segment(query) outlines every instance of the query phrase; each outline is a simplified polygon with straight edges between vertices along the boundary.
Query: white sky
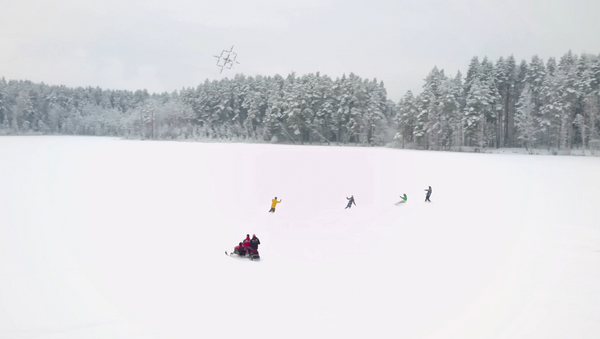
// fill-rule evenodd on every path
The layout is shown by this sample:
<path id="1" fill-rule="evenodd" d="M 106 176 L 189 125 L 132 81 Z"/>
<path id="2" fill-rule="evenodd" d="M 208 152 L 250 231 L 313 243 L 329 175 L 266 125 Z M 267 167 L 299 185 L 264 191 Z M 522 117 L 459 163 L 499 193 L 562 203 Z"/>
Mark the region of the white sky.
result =
<path id="1" fill-rule="evenodd" d="M 465 71 L 472 55 L 494 59 L 512 54 L 518 59 L 530 59 L 535 53 L 545 59 L 550 56 L 560 56 L 570 49 L 575 53 L 600 53 L 600 26 L 595 19 L 600 11 L 600 2 L 592 0 L 556 0 L 544 1 L 524 0 L 459 1 L 427 0 L 362 1 L 320 0 L 285 1 L 277 0 L 240 0 L 218 1 L 158 0 L 133 1 L 29 0 L 18 1 L 0 0 L 0 77 L 74 86 L 99 86 L 103 88 L 158 91 L 170 91 L 197 85 L 207 79 L 217 79 L 240 72 L 247 75 L 302 74 L 318 72 L 335 77 L 352 72 L 364 78 L 384 80 L 390 98 L 396 101 L 408 90 L 420 91 L 422 80 L 435 65 L 453 75 L 458 69 Z M 233 45 L 241 64 L 220 74 L 214 56 Z"/>

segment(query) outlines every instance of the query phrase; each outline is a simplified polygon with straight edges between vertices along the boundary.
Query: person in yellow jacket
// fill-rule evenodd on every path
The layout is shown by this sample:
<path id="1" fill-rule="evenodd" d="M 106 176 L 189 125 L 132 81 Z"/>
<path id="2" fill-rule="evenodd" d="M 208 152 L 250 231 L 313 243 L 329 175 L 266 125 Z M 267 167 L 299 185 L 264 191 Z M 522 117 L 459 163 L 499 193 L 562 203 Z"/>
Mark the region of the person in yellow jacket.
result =
<path id="1" fill-rule="evenodd" d="M 270 213 L 274 213 L 275 212 L 275 208 L 278 203 L 281 203 L 282 200 L 277 201 L 277 197 L 276 197 L 272 200 L 271 209 L 269 211 Z"/>

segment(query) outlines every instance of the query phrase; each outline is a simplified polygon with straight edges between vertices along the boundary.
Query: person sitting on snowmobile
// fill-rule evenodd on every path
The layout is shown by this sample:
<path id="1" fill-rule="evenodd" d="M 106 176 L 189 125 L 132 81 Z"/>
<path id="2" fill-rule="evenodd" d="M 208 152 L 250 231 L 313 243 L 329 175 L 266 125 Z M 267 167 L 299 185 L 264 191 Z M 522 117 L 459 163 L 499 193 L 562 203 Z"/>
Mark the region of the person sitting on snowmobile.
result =
<path id="1" fill-rule="evenodd" d="M 246 239 L 244 239 L 243 243 L 243 247 L 246 249 L 249 245 L 250 247 L 251 240 L 249 235 L 248 233 Z"/>
<path id="2" fill-rule="evenodd" d="M 246 251 L 245 246 L 244 248 L 242 242 L 240 242 L 239 245 L 234 248 L 234 253 L 238 255 L 243 256 L 245 255 Z"/>
<path id="3" fill-rule="evenodd" d="M 259 247 L 260 243 L 259 237 L 258 239 L 254 233 L 253 236 L 250 242 L 250 248 L 256 251 L 258 250 L 258 245 Z"/>
<path id="4" fill-rule="evenodd" d="M 356 205 L 356 203 L 355 203 L 353 195 L 352 194 L 350 198 L 347 197 L 348 203 L 348 204 L 345 209 L 351 208 L 352 204 Z"/>

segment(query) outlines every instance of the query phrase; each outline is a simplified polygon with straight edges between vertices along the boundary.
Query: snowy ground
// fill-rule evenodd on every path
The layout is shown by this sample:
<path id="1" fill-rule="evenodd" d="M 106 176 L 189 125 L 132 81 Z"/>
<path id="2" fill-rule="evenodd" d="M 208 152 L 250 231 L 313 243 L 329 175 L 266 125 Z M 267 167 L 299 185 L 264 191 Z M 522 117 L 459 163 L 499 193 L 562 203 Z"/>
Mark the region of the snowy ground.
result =
<path id="1" fill-rule="evenodd" d="M 59 137 L 1 137 L 0 148 L 0 338 L 124 338 L 362 338 L 545 338 L 600 338 L 600 211 L 597 191 L 600 186 L 600 162 L 598 158 L 428 152 L 370 148 L 124 141 L 107 138 Z M 261 262 L 226 257 L 223 252 L 230 249 L 248 233 L 256 233 L 261 241 Z M 275 214 L 267 213 L 273 196 L 283 199 Z M 423 203 L 424 188 L 433 186 L 432 203 Z M 345 211 L 346 196 L 355 195 L 357 206 Z M 409 196 L 406 204 L 394 206 L 403 192 Z"/>

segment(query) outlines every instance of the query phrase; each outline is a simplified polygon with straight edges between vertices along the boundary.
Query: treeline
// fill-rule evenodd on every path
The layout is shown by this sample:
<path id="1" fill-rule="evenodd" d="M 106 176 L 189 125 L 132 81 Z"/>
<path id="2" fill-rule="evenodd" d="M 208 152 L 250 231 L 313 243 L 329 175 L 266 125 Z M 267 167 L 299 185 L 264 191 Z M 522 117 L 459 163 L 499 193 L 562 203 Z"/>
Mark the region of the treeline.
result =
<path id="1" fill-rule="evenodd" d="M 431 149 L 455 149 L 463 146 L 486 147 L 514 147 L 560 149 L 599 147 L 600 91 L 600 55 L 575 55 L 569 51 L 557 61 L 553 56 L 545 62 L 537 56 L 533 56 L 529 63 L 523 60 L 518 64 L 513 56 L 499 58 L 495 63 L 485 58 L 480 61 L 478 57 L 472 58 L 465 78 L 459 73 L 451 78 L 435 67 L 426 78 L 422 92 L 416 96 L 409 91 L 399 102 L 396 121 L 398 128 L 396 139 L 406 147 L 417 147 Z"/>
<path id="2" fill-rule="evenodd" d="M 440 150 L 460 150 L 462 146 L 479 147 L 513 147 L 565 149 L 576 147 L 600 147 L 600 56 L 586 54 L 579 56 L 569 52 L 557 60 L 551 57 L 545 62 L 535 55 L 529 63 L 523 60 L 518 64 L 513 56 L 492 61 L 475 57 L 471 61 L 465 77 L 460 72 L 451 77 L 436 67 L 426 77 L 422 92 L 416 95 L 409 91 L 397 104 L 389 100 L 383 82 L 363 79 L 354 74 L 335 79 L 316 73 L 299 77 L 293 73 L 284 78 L 278 75 L 272 77 L 236 75 L 233 79 L 206 81 L 195 88 L 187 88 L 171 93 L 151 94 L 144 90 L 135 91 L 103 90 L 99 88 L 71 88 L 21 81 L 0 79 L 0 134 L 62 134 L 112 136 L 159 139 L 205 139 L 289 143 L 322 143 L 384 145 L 392 142 L 400 147 Z"/>
<path id="3" fill-rule="evenodd" d="M 150 94 L 143 89 L 135 92 L 104 90 L 97 88 L 69 88 L 62 86 L 50 86 L 24 81 L 10 81 L 0 80 L 0 133 L 9 134 L 42 133 L 51 134 L 103 135 L 160 139 L 227 139 L 293 143 L 348 143 L 382 145 L 394 136 L 393 121 L 395 113 L 395 104 L 388 100 L 384 84 L 375 80 L 365 80 L 353 74 L 335 80 L 317 73 L 298 77 L 293 73 L 286 77 L 248 77 L 241 75 L 218 81 L 207 81 L 195 88 L 187 88 L 172 93 Z"/>

